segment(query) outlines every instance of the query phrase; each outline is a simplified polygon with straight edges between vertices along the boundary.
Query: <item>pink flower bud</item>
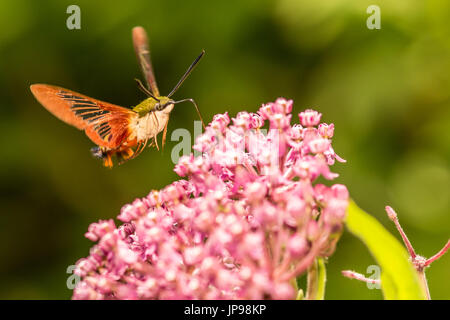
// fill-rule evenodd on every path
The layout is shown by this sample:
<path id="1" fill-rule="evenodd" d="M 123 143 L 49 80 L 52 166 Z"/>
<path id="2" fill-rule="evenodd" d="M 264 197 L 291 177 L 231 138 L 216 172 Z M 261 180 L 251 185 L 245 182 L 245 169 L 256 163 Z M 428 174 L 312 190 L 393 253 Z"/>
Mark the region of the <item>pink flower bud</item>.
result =
<path id="1" fill-rule="evenodd" d="M 298 219 L 305 214 L 306 204 L 304 200 L 298 197 L 295 197 L 291 196 L 288 201 L 287 203 L 286 210 L 296 219 Z"/>
<path id="2" fill-rule="evenodd" d="M 184 261 L 186 264 L 187 265 L 193 265 L 197 264 L 200 260 L 201 259 L 204 248 L 200 246 L 196 246 L 198 247 L 192 247 L 185 249 L 183 257 L 184 257 Z"/>
<path id="3" fill-rule="evenodd" d="M 386 206 L 385 209 L 388 215 L 389 219 L 392 219 L 390 220 L 395 221 L 397 219 L 397 215 L 393 208 L 389 206 Z"/>
<path id="4" fill-rule="evenodd" d="M 252 129 L 256 129 L 260 128 L 264 126 L 264 122 L 263 118 L 260 115 L 253 113 L 250 114 L 250 118 L 249 120 L 250 124 L 249 128 Z"/>
<path id="5" fill-rule="evenodd" d="M 312 242 L 316 240 L 320 234 L 320 229 L 316 220 L 310 220 L 308 223 L 306 231 L 308 240 Z"/>
<path id="6" fill-rule="evenodd" d="M 279 106 L 278 112 L 281 112 L 285 114 L 289 114 L 292 112 L 293 100 L 288 100 L 284 98 L 278 98 L 275 102 L 276 105 Z"/>
<path id="7" fill-rule="evenodd" d="M 330 142 L 328 139 L 318 138 L 319 139 L 315 139 L 309 142 L 309 146 L 312 153 L 323 153 L 328 150 L 330 146 Z"/>
<path id="8" fill-rule="evenodd" d="M 96 241 L 100 238 L 102 237 L 109 232 L 113 231 L 115 229 L 115 225 L 114 222 L 111 218 L 110 220 L 101 220 L 97 223 L 93 223 L 89 226 L 88 231 L 84 236 L 92 241 Z"/>
<path id="9" fill-rule="evenodd" d="M 316 111 L 309 109 L 303 112 L 299 113 L 299 117 L 300 121 L 301 124 L 306 127 L 310 127 L 318 125 L 320 121 L 322 114 Z"/>
<path id="10" fill-rule="evenodd" d="M 294 288 L 290 285 L 286 283 L 282 283 L 274 286 L 274 290 L 273 288 L 272 295 L 273 299 L 280 300 L 290 300 L 295 298 L 295 293 L 296 295 Z"/>
<path id="11" fill-rule="evenodd" d="M 333 192 L 334 197 L 335 197 L 342 200 L 348 200 L 349 197 L 349 193 L 345 185 L 340 184 L 336 184 L 331 187 L 331 191 Z"/>
<path id="12" fill-rule="evenodd" d="M 296 258 L 304 255 L 308 250 L 308 243 L 306 239 L 301 235 L 297 233 L 292 236 L 291 237 L 288 241 L 288 249 L 291 256 L 296 257 Z"/>
<path id="13" fill-rule="evenodd" d="M 265 197 L 267 192 L 267 187 L 265 183 L 261 182 L 254 182 L 254 183 L 247 184 L 245 192 L 247 197 L 249 201 L 259 201 Z"/>
<path id="14" fill-rule="evenodd" d="M 324 123 L 320 123 L 318 127 L 318 131 L 321 136 L 328 139 L 333 137 L 334 133 L 334 124 L 330 124 L 330 125 Z"/>
<path id="15" fill-rule="evenodd" d="M 210 127 L 220 132 L 223 132 L 228 124 L 230 123 L 230 119 L 228 115 L 228 112 L 227 112 L 223 114 L 218 114 L 213 117 L 213 121 L 211 122 Z"/>

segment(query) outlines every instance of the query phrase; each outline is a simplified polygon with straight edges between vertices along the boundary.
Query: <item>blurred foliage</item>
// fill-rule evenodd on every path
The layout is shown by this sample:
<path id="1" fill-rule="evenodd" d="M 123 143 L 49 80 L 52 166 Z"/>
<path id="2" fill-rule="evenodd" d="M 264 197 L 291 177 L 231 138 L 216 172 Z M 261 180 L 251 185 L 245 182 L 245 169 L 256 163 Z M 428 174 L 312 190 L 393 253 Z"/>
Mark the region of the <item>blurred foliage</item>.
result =
<path id="1" fill-rule="evenodd" d="M 205 119 L 226 111 L 233 115 L 242 110 L 255 111 L 262 104 L 281 96 L 295 100 L 294 112 L 313 107 L 324 113 L 323 121 L 336 123 L 335 150 L 349 162 L 333 167 L 341 175 L 336 181 L 348 185 L 352 196 L 361 207 L 374 214 L 398 238 L 395 228 L 385 215 L 383 205 L 390 204 L 397 210 L 402 224 L 419 253 L 427 257 L 443 246 L 450 233 L 450 72 L 450 1 L 376 1 L 381 9 L 381 30 L 368 30 L 366 9 L 374 1 L 358 0 L 334 0 L 162 1 L 75 1 L 81 7 L 81 30 L 68 30 L 66 9 L 73 1 L 4 0 L 0 2 L 0 141 L 3 148 L 0 163 L 2 221 L 0 225 L 0 298 L 70 298 L 72 292 L 66 288 L 67 267 L 88 254 L 91 243 L 82 236 L 91 222 L 117 216 L 122 205 L 166 185 L 176 178 L 170 158 L 170 149 L 178 142 L 170 140 L 163 153 L 148 148 L 139 158 L 108 171 L 88 153 L 92 143 L 81 133 L 56 119 L 36 102 L 28 88 L 33 83 L 56 84 L 118 105 L 133 106 L 144 98 L 132 79 L 141 75 L 132 49 L 131 27 L 142 24 L 149 33 L 154 67 L 160 91 L 167 94 L 202 47 L 208 53 L 193 74 L 177 93 L 175 98 L 194 97 L 198 103 Z M 328 265 L 327 299 L 381 299 L 381 290 L 368 290 L 364 284 L 341 277 L 340 270 L 352 269 L 362 273 L 375 261 L 361 242 L 346 232 Z M 432 298 L 450 299 L 450 255 L 446 255 L 427 272 Z M 173 110 L 168 135 L 177 127 L 192 130 L 196 114 L 191 106 L 183 104 Z"/>

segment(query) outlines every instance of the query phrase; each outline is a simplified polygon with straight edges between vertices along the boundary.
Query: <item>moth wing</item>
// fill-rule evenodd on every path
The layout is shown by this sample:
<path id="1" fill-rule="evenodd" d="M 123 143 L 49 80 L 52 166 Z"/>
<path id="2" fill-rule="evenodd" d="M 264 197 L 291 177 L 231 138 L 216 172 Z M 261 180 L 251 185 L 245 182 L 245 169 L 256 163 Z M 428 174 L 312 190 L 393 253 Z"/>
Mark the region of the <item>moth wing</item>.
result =
<path id="1" fill-rule="evenodd" d="M 136 55 L 142 71 L 147 83 L 149 89 L 152 91 L 153 95 L 158 96 L 160 95 L 156 82 L 151 61 L 150 57 L 150 53 L 147 34 L 144 28 L 137 26 L 132 29 L 132 33 L 133 43 Z"/>
<path id="2" fill-rule="evenodd" d="M 119 147 L 124 138 L 130 134 L 129 125 L 132 118 L 137 116 L 137 113 L 129 109 L 91 98 L 76 92 L 56 86 L 41 84 L 34 84 L 30 88 L 37 100 L 50 112 L 58 118 L 68 124 L 85 131 L 86 135 L 97 145 L 113 149 Z"/>

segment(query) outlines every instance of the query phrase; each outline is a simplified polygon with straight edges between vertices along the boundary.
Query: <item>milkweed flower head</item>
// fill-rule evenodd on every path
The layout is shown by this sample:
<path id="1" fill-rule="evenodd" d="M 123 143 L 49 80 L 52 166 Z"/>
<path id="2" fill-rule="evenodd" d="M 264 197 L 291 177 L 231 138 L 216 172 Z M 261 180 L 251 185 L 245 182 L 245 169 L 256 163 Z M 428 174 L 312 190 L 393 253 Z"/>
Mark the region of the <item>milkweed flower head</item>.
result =
<path id="1" fill-rule="evenodd" d="M 310 267 L 318 257 L 329 257 L 333 252 L 342 230 L 349 197 L 347 188 L 339 183 L 329 186 L 315 182 L 319 175 L 330 181 L 338 176 L 329 169 L 336 160 L 344 162 L 334 151 L 331 145 L 334 128 L 333 124 L 320 124 L 321 114 L 310 109 L 298 114 L 300 123 L 291 125 L 293 101 L 280 98 L 274 102 L 263 105 L 257 113 L 240 112 L 231 120 L 227 113 L 216 115 L 203 134 L 196 139 L 194 149 L 201 152 L 200 156 L 189 155 L 180 158 L 174 170 L 182 178 L 159 191 L 151 191 L 149 195 L 123 207 L 118 217 L 123 224 L 118 227 L 110 220 L 91 224 L 85 236 L 96 243 L 91 249 L 89 257 L 78 260 L 75 272 L 81 279 L 74 290 L 73 299 L 291 299 L 297 296 L 292 282 Z"/>

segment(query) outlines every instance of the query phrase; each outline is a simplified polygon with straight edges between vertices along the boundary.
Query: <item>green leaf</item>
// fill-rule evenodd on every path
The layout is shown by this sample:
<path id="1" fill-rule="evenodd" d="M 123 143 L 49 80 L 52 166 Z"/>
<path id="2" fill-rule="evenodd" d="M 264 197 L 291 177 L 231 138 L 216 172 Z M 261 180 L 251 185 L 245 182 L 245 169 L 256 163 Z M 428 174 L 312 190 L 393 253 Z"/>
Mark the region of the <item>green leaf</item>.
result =
<path id="1" fill-rule="evenodd" d="M 409 256 L 406 250 L 399 241 L 384 228 L 376 219 L 365 212 L 361 209 L 352 201 L 350 201 L 346 223 L 347 227 L 352 233 L 363 241 L 381 268 L 381 285 L 385 299 L 406 299 L 421 300 L 426 299 L 426 294 L 421 285 L 416 271 L 409 260 Z"/>

